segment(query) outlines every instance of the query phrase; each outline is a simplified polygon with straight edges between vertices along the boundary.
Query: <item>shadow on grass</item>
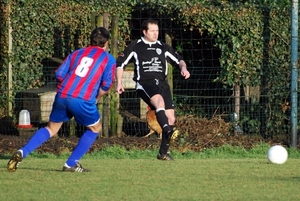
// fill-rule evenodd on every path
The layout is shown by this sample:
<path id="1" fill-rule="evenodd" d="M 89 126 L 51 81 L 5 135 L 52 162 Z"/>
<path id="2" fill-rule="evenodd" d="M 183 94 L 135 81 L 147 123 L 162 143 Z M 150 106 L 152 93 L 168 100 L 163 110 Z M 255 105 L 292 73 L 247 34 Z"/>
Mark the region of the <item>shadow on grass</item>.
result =
<path id="1" fill-rule="evenodd" d="M 44 168 L 40 167 L 42 168 L 33 168 L 23 167 L 17 168 L 19 169 L 15 172 L 10 172 L 7 170 L 6 163 L 5 165 L 1 165 L 0 168 L 0 172 L 4 172 L 13 173 L 11 174 L 21 171 L 38 171 L 53 172 L 63 172 L 61 167 L 61 169 L 56 169 Z"/>
<path id="2" fill-rule="evenodd" d="M 46 168 L 42 166 L 42 167 L 31 168 L 27 167 L 19 167 L 17 171 L 21 171 L 24 170 L 29 171 L 27 170 L 32 171 L 41 171 L 58 172 L 63 172 L 62 170 L 62 166 L 60 169 Z M 0 156 L 0 172 L 8 172 L 7 168 L 7 164 L 10 158 L 10 156 Z M 12 173 L 14 173 L 13 171 Z"/>

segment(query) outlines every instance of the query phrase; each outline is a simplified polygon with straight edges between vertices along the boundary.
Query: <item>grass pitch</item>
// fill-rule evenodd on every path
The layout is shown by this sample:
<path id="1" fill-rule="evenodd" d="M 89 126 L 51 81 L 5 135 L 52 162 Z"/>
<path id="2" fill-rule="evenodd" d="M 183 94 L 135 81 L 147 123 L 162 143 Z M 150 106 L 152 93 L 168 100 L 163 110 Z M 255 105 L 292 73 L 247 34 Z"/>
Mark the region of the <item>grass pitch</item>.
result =
<path id="1" fill-rule="evenodd" d="M 160 161 L 155 158 L 155 152 L 153 157 L 139 158 L 106 158 L 95 155 L 84 157 L 81 161 L 83 166 L 93 171 L 89 173 L 69 173 L 60 171 L 67 157 L 58 157 L 38 158 L 34 155 L 23 160 L 17 172 L 6 172 L 7 157 L 3 157 L 0 161 L 0 178 L 1 182 L 0 195 L 0 200 L 18 200 L 27 201 L 60 200 L 64 201 L 73 200 L 84 200 L 88 201 L 99 200 L 128 200 L 133 201 L 137 200 L 152 201 L 174 200 L 178 201 L 201 200 L 273 200 L 299 200 L 300 194 L 299 190 L 300 178 L 299 165 L 300 161 L 295 154 L 283 165 L 270 164 L 260 153 L 257 158 L 243 158 L 229 157 L 231 153 L 225 157 L 196 158 L 197 156 L 186 158 L 180 157 L 174 161 Z"/>

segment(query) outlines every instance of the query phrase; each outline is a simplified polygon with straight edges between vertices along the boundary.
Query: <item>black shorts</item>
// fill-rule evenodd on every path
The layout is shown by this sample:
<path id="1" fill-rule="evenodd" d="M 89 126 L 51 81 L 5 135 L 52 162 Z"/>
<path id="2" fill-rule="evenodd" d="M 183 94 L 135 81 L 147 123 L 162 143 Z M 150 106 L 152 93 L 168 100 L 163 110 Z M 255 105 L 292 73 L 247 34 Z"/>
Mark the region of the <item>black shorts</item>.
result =
<path id="1" fill-rule="evenodd" d="M 174 105 L 169 85 L 165 80 L 161 80 L 153 79 L 155 80 L 140 81 L 136 82 L 136 90 L 141 99 L 150 106 L 153 111 L 155 108 L 150 102 L 150 98 L 155 95 L 158 94 L 159 94 L 163 97 L 165 104 L 165 109 L 174 109 Z"/>

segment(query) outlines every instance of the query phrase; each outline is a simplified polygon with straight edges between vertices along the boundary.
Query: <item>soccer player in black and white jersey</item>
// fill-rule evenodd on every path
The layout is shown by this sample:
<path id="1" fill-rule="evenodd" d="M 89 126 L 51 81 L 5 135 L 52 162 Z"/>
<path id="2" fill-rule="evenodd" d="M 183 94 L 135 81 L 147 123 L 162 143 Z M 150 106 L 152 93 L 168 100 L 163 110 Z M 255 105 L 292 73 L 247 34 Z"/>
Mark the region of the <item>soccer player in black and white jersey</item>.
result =
<path id="1" fill-rule="evenodd" d="M 169 63 L 180 68 L 182 76 L 187 79 L 191 76 L 187 69 L 187 65 L 180 55 L 170 46 L 158 40 L 159 30 L 158 21 L 149 18 L 142 23 L 142 32 L 144 36 L 140 39 L 131 43 L 117 58 L 117 74 L 116 72 L 117 83 L 116 90 L 120 95 L 124 90 L 122 83 L 122 78 L 123 72 L 127 64 L 133 62 L 134 64 L 134 75 L 133 79 L 136 83 L 136 90 L 141 99 L 151 107 L 151 109 L 155 110 L 157 119 L 163 131 L 161 143 L 157 159 L 162 160 L 173 160 L 168 151 L 171 137 L 173 133 L 173 129 L 175 121 L 175 117 L 174 106 L 169 85 L 166 80 L 168 72 L 168 65 Z"/>

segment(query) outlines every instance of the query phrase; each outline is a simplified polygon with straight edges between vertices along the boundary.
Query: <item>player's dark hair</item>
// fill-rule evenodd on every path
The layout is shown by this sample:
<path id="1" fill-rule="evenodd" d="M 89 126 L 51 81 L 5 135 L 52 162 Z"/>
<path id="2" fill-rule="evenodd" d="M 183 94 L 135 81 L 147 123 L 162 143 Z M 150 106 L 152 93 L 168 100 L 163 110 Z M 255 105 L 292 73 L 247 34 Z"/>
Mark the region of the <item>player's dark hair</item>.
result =
<path id="1" fill-rule="evenodd" d="M 153 19 L 148 19 L 143 21 L 141 26 L 142 30 L 143 32 L 143 30 L 147 31 L 149 27 L 147 26 L 150 24 L 154 24 L 158 25 L 158 21 L 157 21 Z"/>
<path id="2" fill-rule="evenodd" d="M 91 46 L 95 46 L 104 47 L 105 43 L 109 40 L 110 36 L 109 31 L 103 27 L 98 27 L 96 28 L 92 31 L 92 32 L 90 36 L 90 44 Z"/>

